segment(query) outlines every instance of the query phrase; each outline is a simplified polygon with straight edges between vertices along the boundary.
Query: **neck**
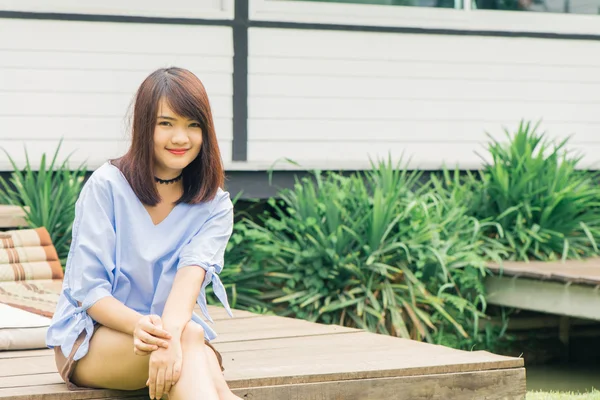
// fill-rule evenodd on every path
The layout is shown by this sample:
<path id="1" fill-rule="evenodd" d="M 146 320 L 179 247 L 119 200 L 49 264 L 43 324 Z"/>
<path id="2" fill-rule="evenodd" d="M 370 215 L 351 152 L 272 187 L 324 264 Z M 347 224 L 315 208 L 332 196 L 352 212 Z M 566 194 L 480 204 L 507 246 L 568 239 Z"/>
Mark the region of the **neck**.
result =
<path id="1" fill-rule="evenodd" d="M 173 184 L 178 182 L 182 179 L 183 175 L 181 172 L 179 175 L 173 178 L 167 179 L 163 179 L 156 176 L 154 178 L 155 182 L 156 182 L 159 184 Z"/>

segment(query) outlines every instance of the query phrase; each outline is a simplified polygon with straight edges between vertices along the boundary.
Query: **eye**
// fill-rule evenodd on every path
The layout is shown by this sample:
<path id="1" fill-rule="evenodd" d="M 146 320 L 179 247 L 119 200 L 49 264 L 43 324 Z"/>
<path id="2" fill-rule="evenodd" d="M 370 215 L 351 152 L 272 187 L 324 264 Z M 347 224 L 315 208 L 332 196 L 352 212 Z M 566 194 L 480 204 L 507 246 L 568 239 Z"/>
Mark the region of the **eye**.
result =
<path id="1" fill-rule="evenodd" d="M 199 128 L 201 127 L 199 123 L 193 123 L 191 124 L 190 125 L 190 126 L 195 128 Z"/>
<path id="2" fill-rule="evenodd" d="M 157 124 L 165 126 L 170 126 L 171 124 L 170 122 L 166 121 L 161 121 Z"/>

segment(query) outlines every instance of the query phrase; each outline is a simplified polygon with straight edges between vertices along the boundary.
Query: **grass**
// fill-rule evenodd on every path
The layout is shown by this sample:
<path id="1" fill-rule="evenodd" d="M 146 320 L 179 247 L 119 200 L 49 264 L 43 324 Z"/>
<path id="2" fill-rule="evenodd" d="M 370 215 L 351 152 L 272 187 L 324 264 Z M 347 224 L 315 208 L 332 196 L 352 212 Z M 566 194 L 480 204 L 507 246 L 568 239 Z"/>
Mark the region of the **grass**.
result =
<path id="1" fill-rule="evenodd" d="M 528 392 L 526 399 L 529 400 L 600 400 L 600 391 L 593 390 L 593 392 L 580 394 L 573 393 L 567 392 Z"/>

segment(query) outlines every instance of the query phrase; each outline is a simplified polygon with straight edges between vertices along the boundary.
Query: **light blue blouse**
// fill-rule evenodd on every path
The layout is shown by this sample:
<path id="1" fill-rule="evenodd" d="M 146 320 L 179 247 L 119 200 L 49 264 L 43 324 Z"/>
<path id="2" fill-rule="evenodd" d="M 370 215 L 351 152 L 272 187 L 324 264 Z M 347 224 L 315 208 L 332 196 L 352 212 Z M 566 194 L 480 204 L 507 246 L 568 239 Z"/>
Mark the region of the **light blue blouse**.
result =
<path id="1" fill-rule="evenodd" d="M 177 205 L 163 221 L 155 226 L 150 216 L 119 169 L 108 162 L 94 172 L 84 186 L 78 199 L 72 233 L 72 242 L 66 265 L 62 291 L 46 337 L 47 347 L 60 346 L 65 357 L 69 356 L 79 335 L 85 330 L 85 339 L 73 357 L 77 361 L 86 355 L 96 322 L 87 314 L 87 310 L 100 299 L 111 296 L 143 315 L 154 314 L 161 316 L 177 271 L 184 266 L 198 266 L 205 270 L 206 274 L 197 302 L 204 316 L 208 321 L 213 322 L 207 310 L 205 288 L 212 282 L 214 292 L 229 314 L 233 316 L 228 303 L 226 292 L 218 275 L 222 271 L 225 248 L 233 230 L 233 206 L 228 193 L 220 189 L 212 201 L 194 205 L 182 203 Z M 212 340 L 217 336 L 207 323 L 194 313 L 192 319 L 204 328 L 206 339 Z"/>

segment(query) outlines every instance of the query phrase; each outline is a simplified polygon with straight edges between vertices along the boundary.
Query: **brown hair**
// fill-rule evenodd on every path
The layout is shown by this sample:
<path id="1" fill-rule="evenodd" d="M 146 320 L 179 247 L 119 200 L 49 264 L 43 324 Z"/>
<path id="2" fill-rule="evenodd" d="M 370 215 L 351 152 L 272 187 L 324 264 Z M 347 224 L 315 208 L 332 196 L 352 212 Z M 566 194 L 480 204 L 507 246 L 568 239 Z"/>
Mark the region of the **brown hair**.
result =
<path id="1" fill-rule="evenodd" d="M 139 87 L 136 95 L 133 115 L 131 147 L 126 154 L 114 163 L 120 169 L 141 202 L 152 207 L 161 201 L 154 182 L 154 133 L 160 99 L 164 97 L 170 108 L 179 115 L 198 121 L 202 130 L 202 145 L 199 154 L 183 171 L 183 195 L 176 203 L 187 203 L 194 204 L 214 199 L 217 191 L 224 183 L 224 172 L 214 126 L 209 100 L 202 82 L 190 71 L 180 68 L 160 68 L 148 76 Z"/>

